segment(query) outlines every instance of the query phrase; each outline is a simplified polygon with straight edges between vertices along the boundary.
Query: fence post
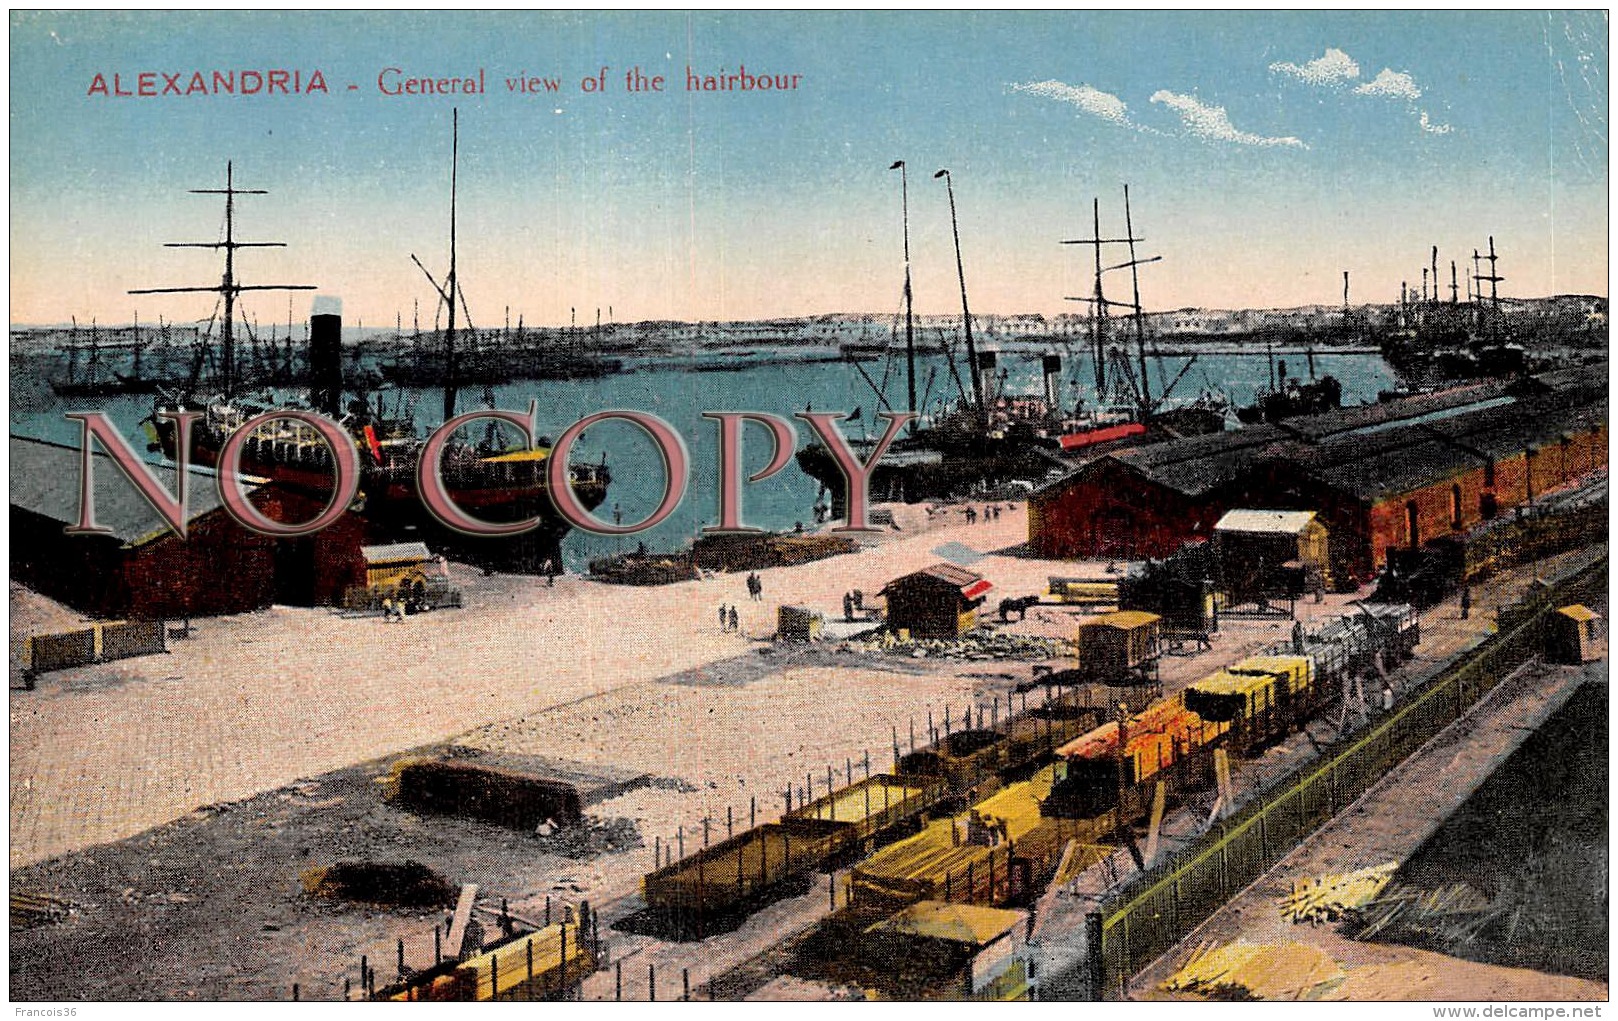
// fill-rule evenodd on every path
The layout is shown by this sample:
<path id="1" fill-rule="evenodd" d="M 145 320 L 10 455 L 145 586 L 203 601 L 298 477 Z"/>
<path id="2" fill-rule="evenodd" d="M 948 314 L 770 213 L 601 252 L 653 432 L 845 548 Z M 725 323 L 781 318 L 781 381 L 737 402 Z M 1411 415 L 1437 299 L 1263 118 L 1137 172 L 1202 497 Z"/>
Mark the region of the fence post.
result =
<path id="1" fill-rule="evenodd" d="M 1097 1002 L 1105 999 L 1104 931 L 1103 926 L 1103 916 L 1098 912 L 1091 912 L 1086 914 L 1086 945 L 1090 1000 Z"/>

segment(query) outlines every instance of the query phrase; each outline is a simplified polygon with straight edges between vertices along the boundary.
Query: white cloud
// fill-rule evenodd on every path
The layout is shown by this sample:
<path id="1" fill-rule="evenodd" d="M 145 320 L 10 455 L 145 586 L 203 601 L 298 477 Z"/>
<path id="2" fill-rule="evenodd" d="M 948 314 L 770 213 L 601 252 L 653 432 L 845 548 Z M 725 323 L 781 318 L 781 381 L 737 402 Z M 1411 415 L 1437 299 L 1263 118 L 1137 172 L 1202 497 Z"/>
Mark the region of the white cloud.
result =
<path id="1" fill-rule="evenodd" d="M 1164 104 L 1178 114 L 1188 132 L 1204 139 L 1268 147 L 1275 146 L 1309 148 L 1297 137 L 1268 137 L 1238 130 L 1232 123 L 1224 107 L 1206 104 L 1193 96 L 1160 89 L 1149 98 L 1151 102 Z"/>
<path id="2" fill-rule="evenodd" d="M 1085 84 L 1074 86 L 1055 80 L 1047 80 L 1040 82 L 1015 84 L 1011 87 L 1017 91 L 1070 103 L 1076 106 L 1083 112 L 1120 125 L 1133 126 L 1128 116 L 1127 105 L 1118 97 Z"/>
<path id="3" fill-rule="evenodd" d="M 1385 68 L 1371 81 L 1353 89 L 1356 94 L 1406 100 L 1413 102 L 1421 96 L 1421 91 L 1410 75 Z"/>
<path id="4" fill-rule="evenodd" d="M 1420 126 L 1424 132 L 1441 135 L 1450 133 L 1453 129 L 1451 125 L 1445 124 L 1435 124 L 1431 123 L 1428 112 L 1424 110 L 1420 112 Z"/>
<path id="5" fill-rule="evenodd" d="M 1276 62 L 1269 65 L 1270 71 L 1292 76 L 1313 85 L 1335 87 L 1343 85 L 1359 77 L 1360 69 L 1358 64 L 1342 50 L 1329 47 L 1323 55 L 1302 65 L 1288 62 Z"/>

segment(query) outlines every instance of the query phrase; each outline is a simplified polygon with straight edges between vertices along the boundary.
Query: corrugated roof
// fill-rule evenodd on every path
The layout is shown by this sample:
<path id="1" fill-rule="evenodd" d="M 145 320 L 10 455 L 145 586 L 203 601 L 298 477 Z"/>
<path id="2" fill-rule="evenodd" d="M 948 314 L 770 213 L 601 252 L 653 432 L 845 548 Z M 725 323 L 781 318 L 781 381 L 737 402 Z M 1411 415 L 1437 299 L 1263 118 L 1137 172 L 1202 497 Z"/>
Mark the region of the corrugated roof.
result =
<path id="1" fill-rule="evenodd" d="M 378 545 L 362 546 L 360 552 L 369 566 L 388 563 L 420 561 L 430 559 L 431 555 L 425 543 L 420 541 Z"/>
<path id="2" fill-rule="evenodd" d="M 15 435 L 9 439 L 10 475 L 10 501 L 12 506 L 67 525 L 79 522 L 81 448 Z M 112 536 L 133 547 L 170 534 L 165 521 L 99 446 L 93 453 L 95 523 L 110 530 Z M 214 470 L 192 465 L 189 471 L 186 512 L 188 525 L 222 506 Z M 172 464 L 150 462 L 150 467 L 168 492 L 174 493 L 177 471 Z M 250 492 L 264 480 L 244 476 L 244 487 Z"/>
<path id="3" fill-rule="evenodd" d="M 1315 517 L 1315 513 L 1311 511 L 1293 511 L 1254 509 L 1238 509 L 1227 512 L 1215 525 L 1215 532 L 1226 532 L 1297 535 L 1304 531 Z"/>
<path id="4" fill-rule="evenodd" d="M 895 580 L 899 582 L 924 576 L 938 580 L 962 589 L 965 589 L 983 580 L 981 575 L 952 564 L 938 563 Z"/>
<path id="5" fill-rule="evenodd" d="M 889 932 L 961 943 L 981 947 L 992 942 L 1026 922 L 1027 915 L 1020 911 L 937 901 L 920 901 L 895 915 L 870 927 L 868 933 Z"/>

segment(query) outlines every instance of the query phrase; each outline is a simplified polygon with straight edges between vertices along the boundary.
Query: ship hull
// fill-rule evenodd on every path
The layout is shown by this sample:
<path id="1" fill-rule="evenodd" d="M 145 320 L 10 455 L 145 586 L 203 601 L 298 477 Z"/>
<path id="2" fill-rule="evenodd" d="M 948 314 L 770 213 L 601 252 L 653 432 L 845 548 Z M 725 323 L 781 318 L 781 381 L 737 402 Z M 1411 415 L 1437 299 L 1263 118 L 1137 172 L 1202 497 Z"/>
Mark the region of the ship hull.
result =
<path id="1" fill-rule="evenodd" d="M 471 536 L 444 525 L 427 509 L 416 483 L 414 465 L 393 464 L 387 471 L 362 455 L 361 484 L 353 508 L 364 520 L 367 541 L 378 543 L 419 540 L 448 557 L 491 570 L 536 574 L 563 563 L 561 543 L 572 527 L 553 506 L 542 462 L 528 462 L 526 476 L 506 481 L 467 477 L 493 474 L 477 460 L 445 472 L 446 491 L 453 502 L 471 516 L 496 524 L 535 519 L 532 527 L 519 534 L 507 536 Z M 306 494 L 330 497 L 334 475 L 329 463 L 301 463 L 264 455 L 245 445 L 239 468 L 243 474 L 264 478 Z M 610 478 L 603 466 L 576 466 L 572 494 L 587 511 L 604 503 Z M 222 442 L 203 429 L 192 434 L 191 464 L 217 470 Z M 172 423 L 159 423 L 159 446 L 172 459 L 176 448 Z"/>

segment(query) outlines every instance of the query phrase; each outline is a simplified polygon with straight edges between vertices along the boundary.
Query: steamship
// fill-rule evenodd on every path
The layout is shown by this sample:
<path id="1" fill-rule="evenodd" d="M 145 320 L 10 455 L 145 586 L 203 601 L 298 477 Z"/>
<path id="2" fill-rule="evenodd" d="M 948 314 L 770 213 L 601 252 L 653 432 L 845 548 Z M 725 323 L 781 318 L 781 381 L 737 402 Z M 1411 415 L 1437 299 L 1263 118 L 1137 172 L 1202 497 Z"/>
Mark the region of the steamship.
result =
<path id="1" fill-rule="evenodd" d="M 1070 470 L 1081 461 L 1122 445 L 1224 430 L 1226 409 L 1221 402 L 1202 399 L 1171 409 L 1165 401 L 1197 356 L 1193 356 L 1157 398 L 1152 396 L 1146 374 L 1144 328 L 1137 275 L 1132 304 L 1106 299 L 1101 274 L 1157 260 L 1136 258 L 1132 227 L 1123 239 L 1101 238 L 1097 200 L 1095 237 L 1066 243 L 1095 245 L 1097 251 L 1094 296 L 1070 300 L 1093 302 L 1091 357 L 1095 368 L 1096 407 L 1064 409 L 1060 397 L 1062 357 L 1053 351 L 1041 355 L 1042 394 L 1007 394 L 997 352 L 975 344 L 962 263 L 952 184 L 948 170 L 933 175 L 945 179 L 949 193 L 962 307 L 962 329 L 971 388 L 969 392 L 946 344 L 943 351 L 961 394 L 959 403 L 925 423 L 913 421 L 907 434 L 895 439 L 870 473 L 870 495 L 873 500 L 907 502 L 1025 493 L 1047 478 Z M 818 440 L 797 451 L 798 466 L 821 484 L 832 518 L 845 514 L 846 480 L 831 453 Z M 905 163 L 898 160 L 890 169 L 901 170 L 905 266 L 904 290 L 908 409 L 916 411 L 915 337 L 908 226 L 908 193 Z M 1138 375 L 1121 348 L 1109 345 L 1108 310 L 1115 307 L 1132 308 L 1140 357 Z M 1128 243 L 1130 260 L 1103 269 L 1100 246 Z M 861 463 L 868 463 L 878 441 L 866 437 L 848 441 Z M 1129 224 L 1128 190 L 1125 186 L 1125 217 Z"/>
<path id="2" fill-rule="evenodd" d="M 217 395 L 203 402 L 164 391 L 148 423 L 155 445 L 172 459 L 179 455 L 176 425 L 158 412 L 201 405 L 203 416 L 191 427 L 191 463 L 214 468 L 227 441 L 255 417 L 277 409 L 314 411 L 340 423 L 355 440 L 361 460 L 360 488 L 352 509 L 364 516 L 369 537 L 376 541 L 422 540 L 439 550 L 488 568 L 536 573 L 549 561 L 561 564 L 560 542 L 571 526 L 555 511 L 549 493 L 547 448 L 508 450 L 454 439 L 444 448 L 440 471 L 450 498 L 467 513 L 495 524 L 537 519 L 534 527 L 515 536 L 469 536 L 443 525 L 426 507 L 417 484 L 418 465 L 425 442 L 408 418 L 386 416 L 380 398 L 374 408 L 358 393 L 344 407 L 340 313 L 316 313 L 310 317 L 309 401 L 300 406 L 255 400 L 237 391 L 233 321 L 236 297 L 245 290 L 313 290 L 310 284 L 243 285 L 235 277 L 234 254 L 237 249 L 275 244 L 234 240 L 234 197 L 255 192 L 234 188 L 232 166 L 227 164 L 226 188 L 204 193 L 226 195 L 225 240 L 186 247 L 224 248 L 226 255 L 222 282 L 214 286 L 149 289 L 130 293 L 216 292 L 222 295 L 224 308 Z M 312 427 L 289 419 L 257 425 L 242 445 L 241 472 L 319 496 L 328 496 L 335 489 L 331 451 Z M 456 387 L 453 371 L 457 284 L 454 247 L 453 182 L 450 268 L 441 294 L 449 307 L 445 362 L 453 368 L 444 380 L 444 420 L 455 417 Z M 569 484 L 579 503 L 589 511 L 603 503 L 611 477 L 605 464 L 570 463 Z"/>

